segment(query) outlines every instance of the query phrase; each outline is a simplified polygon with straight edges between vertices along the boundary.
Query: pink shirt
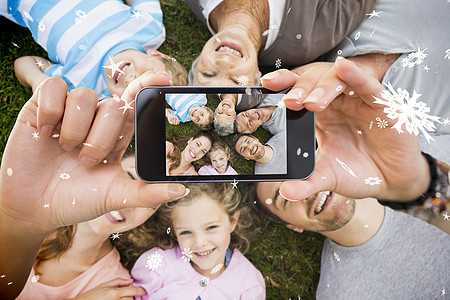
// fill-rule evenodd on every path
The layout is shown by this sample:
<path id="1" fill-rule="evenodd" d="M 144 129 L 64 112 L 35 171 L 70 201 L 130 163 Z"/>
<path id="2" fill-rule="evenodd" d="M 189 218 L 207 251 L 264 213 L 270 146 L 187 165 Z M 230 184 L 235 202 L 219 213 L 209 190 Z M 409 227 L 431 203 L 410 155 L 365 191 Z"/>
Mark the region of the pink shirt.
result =
<path id="1" fill-rule="evenodd" d="M 238 174 L 229 164 L 227 167 L 226 172 L 222 174 L 217 171 L 214 167 L 213 165 L 205 165 L 207 166 L 202 166 L 199 170 L 198 174 L 201 175 L 238 175 Z"/>
<path id="2" fill-rule="evenodd" d="M 136 263 L 131 272 L 134 279 L 134 285 L 143 287 L 149 295 L 141 297 L 135 297 L 135 299 L 149 299 L 153 300 L 172 299 L 190 299 L 194 300 L 199 296 L 204 300 L 224 300 L 237 299 L 254 300 L 265 299 L 265 284 L 261 273 L 243 256 L 239 250 L 235 249 L 229 265 L 217 278 L 210 280 L 206 286 L 202 287 L 200 282 L 204 276 L 196 272 L 189 262 L 185 262 L 182 258 L 181 249 L 178 247 L 167 250 L 162 250 L 159 248 L 154 248 L 142 254 Z"/>
<path id="3" fill-rule="evenodd" d="M 91 267 L 73 280 L 61 286 L 49 286 L 32 280 L 35 275 L 34 268 L 31 272 L 23 290 L 17 299 L 21 300 L 38 299 L 44 299 L 48 300 L 55 299 L 65 299 L 75 297 L 103 283 L 117 278 L 130 279 L 130 273 L 124 268 L 120 262 L 120 256 L 116 248 L 115 248 L 106 255 Z"/>
<path id="4" fill-rule="evenodd" d="M 166 175 L 169 176 L 169 169 L 172 164 L 172 163 L 167 157 L 168 154 L 173 151 L 174 147 L 172 143 L 167 141 L 166 142 Z M 180 175 L 198 175 L 198 174 L 195 170 L 194 166 L 191 165 L 191 169 L 190 167 L 186 172 Z"/>

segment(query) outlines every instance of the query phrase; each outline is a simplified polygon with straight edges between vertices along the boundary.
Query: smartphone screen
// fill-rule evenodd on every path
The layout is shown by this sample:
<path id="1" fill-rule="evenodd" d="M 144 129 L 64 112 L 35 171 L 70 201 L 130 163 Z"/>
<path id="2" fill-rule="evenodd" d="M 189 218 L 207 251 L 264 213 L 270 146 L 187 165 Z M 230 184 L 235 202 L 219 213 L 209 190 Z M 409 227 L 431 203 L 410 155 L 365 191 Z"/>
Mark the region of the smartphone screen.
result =
<path id="1" fill-rule="evenodd" d="M 182 182 L 235 181 L 271 181 L 275 180 L 304 179 L 310 176 L 314 168 L 314 151 L 315 147 L 314 124 L 314 113 L 304 111 L 296 112 L 287 110 L 282 100 L 285 92 L 275 92 L 260 88 L 204 87 L 149 87 L 141 91 L 136 98 L 136 159 L 137 171 L 142 180 L 149 182 L 165 182 L 178 181 Z"/>

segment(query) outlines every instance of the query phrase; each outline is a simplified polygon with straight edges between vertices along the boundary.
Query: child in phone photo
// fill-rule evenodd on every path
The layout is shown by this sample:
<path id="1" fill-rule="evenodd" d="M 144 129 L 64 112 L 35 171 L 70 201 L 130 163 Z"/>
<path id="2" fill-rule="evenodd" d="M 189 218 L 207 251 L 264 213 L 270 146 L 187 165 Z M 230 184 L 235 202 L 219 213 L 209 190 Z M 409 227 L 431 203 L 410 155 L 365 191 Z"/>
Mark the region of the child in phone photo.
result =
<path id="1" fill-rule="evenodd" d="M 180 294 L 185 299 L 205 300 L 210 299 L 218 300 L 223 299 L 265 299 L 265 284 L 262 275 L 239 250 L 248 248 L 250 235 L 256 232 L 252 227 L 251 214 L 248 207 L 242 206 L 240 192 L 228 183 L 215 183 L 213 184 L 191 184 L 186 186 L 191 191 L 188 195 L 179 200 L 161 205 L 157 212 L 145 224 L 146 232 L 141 228 L 141 237 L 134 235 L 151 249 L 140 256 L 132 270 L 135 286 L 143 287 L 148 294 L 134 299 L 180 299 Z"/>
<path id="2" fill-rule="evenodd" d="M 201 175 L 238 175 L 238 173 L 234 170 L 230 164 L 233 154 L 229 146 L 222 141 L 219 140 L 214 143 L 207 155 L 211 163 L 210 165 L 203 166 L 199 169 L 198 174 Z"/>
<path id="3" fill-rule="evenodd" d="M 60 77 L 66 81 L 69 91 L 79 87 L 86 87 L 95 91 L 100 100 L 114 95 L 121 97 L 129 83 L 146 72 L 165 72 L 170 74 L 174 85 L 186 85 L 187 72 L 183 66 L 174 59 L 156 50 L 165 41 L 165 30 L 162 20 L 162 13 L 159 0 L 127 0 L 127 5 L 120 1 L 114 0 L 50 1 L 39 0 L 35 1 L 22 0 L 0 7 L 0 14 L 21 26 L 29 28 L 35 41 L 46 50 L 49 60 L 36 56 L 24 56 L 15 60 L 15 72 L 20 83 L 35 90 L 41 82 L 50 77 Z"/>
<path id="4" fill-rule="evenodd" d="M 213 124 L 214 112 L 206 106 L 207 102 L 206 94 L 166 94 L 166 101 L 172 109 L 166 108 L 165 113 L 166 117 L 171 125 L 177 125 L 181 122 L 185 123 L 191 121 L 201 130 L 205 131 L 213 129 Z"/>

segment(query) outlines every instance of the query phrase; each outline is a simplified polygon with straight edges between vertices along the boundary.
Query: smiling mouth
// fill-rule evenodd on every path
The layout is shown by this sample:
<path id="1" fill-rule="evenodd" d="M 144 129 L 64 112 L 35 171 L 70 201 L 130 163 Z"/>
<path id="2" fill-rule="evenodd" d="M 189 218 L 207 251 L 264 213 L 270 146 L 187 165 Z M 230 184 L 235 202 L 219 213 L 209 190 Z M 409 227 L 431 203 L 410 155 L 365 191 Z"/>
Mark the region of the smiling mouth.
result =
<path id="1" fill-rule="evenodd" d="M 124 222 L 125 220 L 125 216 L 119 211 L 112 211 L 108 213 L 108 216 L 115 222 Z"/>
<path id="2" fill-rule="evenodd" d="M 238 57 L 243 58 L 243 55 L 239 46 L 234 44 L 226 43 L 222 43 L 217 47 L 215 51 L 218 52 L 222 52 L 231 54 Z"/>
<path id="3" fill-rule="evenodd" d="M 317 215 L 321 213 L 322 212 L 325 205 L 328 201 L 332 199 L 332 193 L 331 191 L 328 191 L 324 192 L 319 201 L 319 202 L 314 211 L 314 214 Z"/>
<path id="4" fill-rule="evenodd" d="M 126 71 L 130 65 L 130 63 L 122 63 L 118 70 L 115 72 L 113 78 L 116 84 L 125 76 Z"/>
<path id="5" fill-rule="evenodd" d="M 259 119 L 261 118 L 259 112 L 257 111 L 253 113 L 257 116 L 257 120 L 261 120 Z"/>
<path id="6" fill-rule="evenodd" d="M 232 108 L 230 107 L 232 106 L 227 103 L 222 103 L 222 107 L 223 107 L 227 106 L 228 108 Z"/>
<path id="7" fill-rule="evenodd" d="M 193 150 L 189 150 L 189 155 L 193 158 L 194 158 L 195 160 L 196 156 L 192 151 Z"/>
<path id="8" fill-rule="evenodd" d="M 216 248 L 211 249 L 206 251 L 200 252 L 194 252 L 195 255 L 201 258 L 205 258 L 209 256 Z"/>
<path id="9" fill-rule="evenodd" d="M 255 154 L 259 148 L 258 145 L 255 145 L 252 150 L 251 154 L 254 155 L 255 155 Z"/>

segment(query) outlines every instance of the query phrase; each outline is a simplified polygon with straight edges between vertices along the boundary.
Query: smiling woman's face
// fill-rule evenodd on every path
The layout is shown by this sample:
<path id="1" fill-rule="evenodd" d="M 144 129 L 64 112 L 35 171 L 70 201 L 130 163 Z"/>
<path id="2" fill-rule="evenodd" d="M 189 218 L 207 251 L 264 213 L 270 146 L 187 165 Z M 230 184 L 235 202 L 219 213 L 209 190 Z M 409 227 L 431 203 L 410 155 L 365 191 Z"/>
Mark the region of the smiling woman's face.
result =
<path id="1" fill-rule="evenodd" d="M 186 161 L 191 162 L 196 161 L 202 158 L 211 148 L 211 141 L 207 138 L 204 136 L 199 136 L 198 138 L 192 139 L 189 140 L 186 147 L 185 148 L 182 153 L 182 159 L 184 158 Z"/>
<path id="2" fill-rule="evenodd" d="M 253 44 L 246 39 L 244 39 L 242 34 L 238 31 L 230 29 L 222 31 L 211 38 L 204 46 L 199 58 L 198 63 L 194 72 L 194 85 L 206 86 L 211 85 L 222 86 L 245 85 L 252 85 L 259 84 L 255 82 L 256 75 L 260 73 L 258 67 L 257 56 L 257 52 Z"/>

